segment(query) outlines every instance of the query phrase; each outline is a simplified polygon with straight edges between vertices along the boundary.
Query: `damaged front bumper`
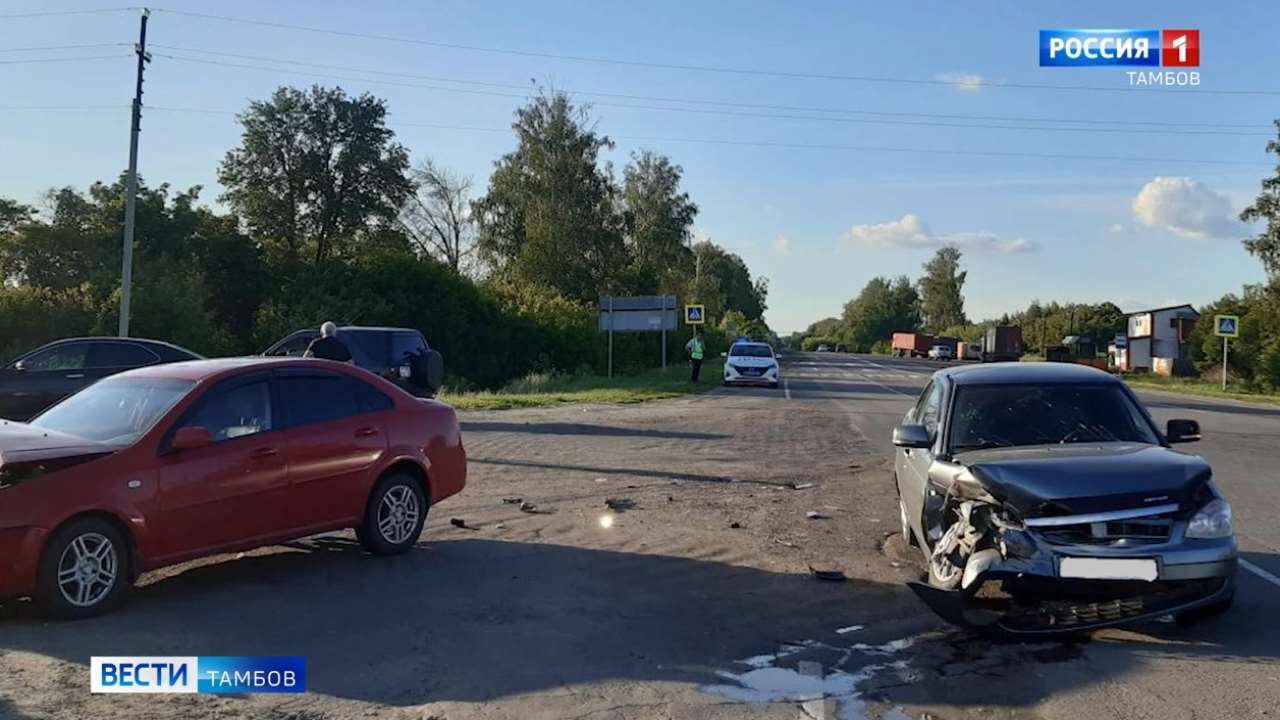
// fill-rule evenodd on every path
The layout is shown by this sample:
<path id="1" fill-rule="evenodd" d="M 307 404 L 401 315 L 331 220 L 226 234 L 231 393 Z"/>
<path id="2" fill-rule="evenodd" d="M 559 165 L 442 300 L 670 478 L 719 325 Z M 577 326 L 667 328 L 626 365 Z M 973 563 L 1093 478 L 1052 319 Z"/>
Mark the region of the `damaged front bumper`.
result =
<path id="1" fill-rule="evenodd" d="M 960 589 L 944 590 L 921 583 L 910 584 L 915 593 L 940 616 L 953 624 L 982 628 L 996 634 L 1019 636 L 1051 635 L 1107 627 L 1228 602 L 1234 594 L 1237 559 L 1236 539 L 1185 539 L 1179 526 L 1173 534 L 1177 541 L 1116 547 L 1080 544 L 1051 543 L 1037 529 L 1001 530 L 998 546 L 977 552 L 968 560 Z M 1156 575 L 1153 579 L 1091 579 L 1062 576 L 1062 560 L 1068 558 L 1153 561 Z"/>

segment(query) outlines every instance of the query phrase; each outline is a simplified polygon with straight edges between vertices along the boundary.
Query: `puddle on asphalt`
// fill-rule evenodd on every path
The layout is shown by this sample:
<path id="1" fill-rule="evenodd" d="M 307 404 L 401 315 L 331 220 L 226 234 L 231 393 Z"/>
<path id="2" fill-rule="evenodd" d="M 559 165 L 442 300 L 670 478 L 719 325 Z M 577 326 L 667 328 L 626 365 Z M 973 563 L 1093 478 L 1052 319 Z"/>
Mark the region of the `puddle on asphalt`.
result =
<path id="1" fill-rule="evenodd" d="M 909 660 L 884 661 L 866 665 L 854 671 L 843 669 L 855 655 L 885 657 L 901 652 L 933 632 L 875 645 L 859 643 L 844 647 L 813 641 L 783 644 L 774 653 L 754 656 L 736 662 L 750 669 L 742 672 L 723 670 L 716 675 L 729 682 L 704 686 L 702 690 L 741 702 L 757 704 L 784 702 L 799 702 L 804 717 L 820 720 L 871 720 L 858 687 L 865 682 L 883 674 L 894 673 L 903 684 L 917 680 L 919 675 L 911 671 Z M 778 663 L 810 650 L 838 652 L 840 658 L 826 666 L 818 662 L 797 660 L 794 667 L 781 667 Z M 901 720 L 908 717 L 901 709 L 894 707 L 881 716 L 881 720 Z M 863 628 L 853 626 L 837 630 L 838 634 L 849 634 Z"/>

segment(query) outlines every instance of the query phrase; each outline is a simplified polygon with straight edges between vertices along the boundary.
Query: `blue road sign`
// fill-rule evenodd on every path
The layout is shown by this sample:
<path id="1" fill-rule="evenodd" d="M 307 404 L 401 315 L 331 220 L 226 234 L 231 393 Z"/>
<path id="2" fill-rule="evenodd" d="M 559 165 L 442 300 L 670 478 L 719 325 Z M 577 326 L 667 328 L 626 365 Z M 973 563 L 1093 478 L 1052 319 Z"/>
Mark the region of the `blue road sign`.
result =
<path id="1" fill-rule="evenodd" d="M 1233 338 L 1238 337 L 1239 331 L 1239 317 L 1234 315 L 1215 315 L 1215 334 L 1219 336 Z"/>

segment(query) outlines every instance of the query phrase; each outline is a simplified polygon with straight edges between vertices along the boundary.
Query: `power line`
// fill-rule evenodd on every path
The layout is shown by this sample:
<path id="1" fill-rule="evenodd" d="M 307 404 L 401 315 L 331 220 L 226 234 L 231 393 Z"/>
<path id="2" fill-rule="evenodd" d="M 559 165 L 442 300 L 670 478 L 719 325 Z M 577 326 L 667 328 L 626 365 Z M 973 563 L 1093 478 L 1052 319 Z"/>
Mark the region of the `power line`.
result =
<path id="1" fill-rule="evenodd" d="M 55 51 L 75 49 L 82 49 L 112 47 L 128 47 L 130 43 L 116 42 L 114 43 L 99 43 L 70 45 L 48 46 L 38 46 L 7 48 L 0 48 L 0 53 L 42 51 Z"/>
<path id="2" fill-rule="evenodd" d="M 179 16 L 353 38 L 496 54 L 612 65 L 792 79 L 809 79 L 954 87 L 958 83 L 947 80 L 768 70 L 736 67 L 639 61 L 459 44 L 388 35 L 337 30 L 277 22 L 155 7 L 155 12 L 164 12 Z M 1139 87 L 1059 85 L 1043 83 L 1018 83 L 981 80 L 973 83 L 966 83 L 966 87 L 985 88 L 1073 91 L 1169 93 L 1193 95 L 1254 95 L 1273 96 L 1280 95 L 1280 90 L 1216 90 L 1212 89 L 1180 90 L 1167 87 Z"/>
<path id="3" fill-rule="evenodd" d="M 83 61 L 92 61 L 110 59 L 117 59 L 125 57 L 130 57 L 130 54 L 116 54 L 114 55 L 82 56 L 78 57 L 54 58 L 11 60 L 0 60 L 0 65 L 36 64 L 47 63 L 72 62 Z"/>
<path id="4" fill-rule="evenodd" d="M 1272 124 L 1255 124 L 1155 121 L 1146 121 L 1130 119 L 1071 119 L 1040 116 L 1009 116 L 877 111 L 815 106 L 766 104 L 711 100 L 700 98 L 657 96 L 565 89 L 566 94 L 657 102 L 683 103 L 721 107 L 750 108 L 787 111 L 895 117 L 911 117 L 982 121 L 1059 123 L 1063 124 L 1222 128 L 1274 130 Z M 524 84 L 490 82 L 318 63 L 289 59 L 215 51 L 206 49 L 154 44 L 154 48 L 222 57 L 395 77 L 506 89 L 528 90 L 531 86 Z"/>
<path id="5" fill-rule="evenodd" d="M 1265 136 L 1269 137 L 1274 133 L 1264 132 L 1165 129 L 1002 125 L 995 124 L 893 119 L 880 119 L 802 115 L 790 115 L 732 110 L 660 106 L 606 101 L 594 103 L 599 106 L 695 114 L 773 119 L 917 127 L 937 127 L 1029 131 L 1124 134 Z M 436 91 L 523 99 L 528 97 L 527 93 L 520 94 L 490 90 L 447 87 L 319 73 L 288 68 L 273 67 L 156 53 L 156 57 L 201 64 L 283 73 L 288 73 L 348 81 L 382 84 Z"/>
<path id="6" fill-rule="evenodd" d="M 740 140 L 717 138 L 700 138 L 607 134 L 612 139 L 653 142 L 672 142 L 753 147 L 830 150 L 946 155 L 1024 158 L 1035 159 L 1175 163 L 1260 167 L 1270 163 L 1258 161 L 1177 158 L 1141 156 L 1117 156 L 1084 154 L 1021 152 L 878 146 Z M 502 128 L 399 121 L 391 120 L 388 125 L 394 127 L 406 127 L 509 134 L 512 128 Z M 166 112 L 185 112 L 234 116 L 240 113 L 228 110 L 155 106 L 148 106 L 150 110 Z"/>
<path id="7" fill-rule="evenodd" d="M 65 110 L 70 111 L 93 110 L 120 109 L 126 109 L 131 106 L 126 105 L 58 105 L 54 106 L 50 105 L 38 106 L 0 106 L 0 111 L 60 111 Z"/>
<path id="8" fill-rule="evenodd" d="M 143 7 L 130 6 L 128 7 L 121 7 L 77 10 L 59 11 L 44 11 L 20 13 L 8 13 L 0 14 L 0 19 L 15 19 L 78 15 L 99 14 L 122 12 L 141 11 Z"/>

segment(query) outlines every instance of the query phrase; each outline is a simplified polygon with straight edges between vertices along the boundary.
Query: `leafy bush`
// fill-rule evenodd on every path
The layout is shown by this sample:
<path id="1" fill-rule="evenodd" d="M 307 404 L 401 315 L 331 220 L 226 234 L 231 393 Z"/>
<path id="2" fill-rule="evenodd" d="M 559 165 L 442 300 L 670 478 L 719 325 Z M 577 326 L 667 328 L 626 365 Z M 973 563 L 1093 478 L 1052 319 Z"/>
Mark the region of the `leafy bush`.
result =
<path id="1" fill-rule="evenodd" d="M 97 303 L 86 288 L 74 288 L 62 291 L 26 286 L 0 286 L 0 351 L 5 362 L 38 346 L 59 338 L 91 334 L 97 318 Z"/>

